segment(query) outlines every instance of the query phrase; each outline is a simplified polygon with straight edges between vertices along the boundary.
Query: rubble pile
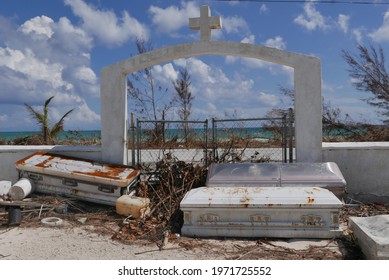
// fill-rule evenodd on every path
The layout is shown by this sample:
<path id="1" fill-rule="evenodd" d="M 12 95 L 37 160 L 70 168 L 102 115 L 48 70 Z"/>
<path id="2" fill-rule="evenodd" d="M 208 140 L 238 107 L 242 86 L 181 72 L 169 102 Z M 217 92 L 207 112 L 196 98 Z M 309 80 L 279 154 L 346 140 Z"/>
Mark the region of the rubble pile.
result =
<path id="1" fill-rule="evenodd" d="M 124 220 L 118 233 L 112 237 L 122 241 L 132 241 L 138 239 L 158 240 L 163 237 L 163 233 L 167 231 L 171 233 L 173 238 L 180 233 L 183 222 L 182 212 L 180 210 L 180 203 L 185 194 L 191 189 L 204 185 L 206 177 L 206 167 L 180 161 L 170 160 L 171 161 L 164 160 L 157 163 L 155 170 L 143 173 L 143 178 L 138 187 L 135 195 L 139 197 L 146 197 L 150 199 L 150 213 L 149 217 L 142 220 L 137 220 L 129 218 Z"/>

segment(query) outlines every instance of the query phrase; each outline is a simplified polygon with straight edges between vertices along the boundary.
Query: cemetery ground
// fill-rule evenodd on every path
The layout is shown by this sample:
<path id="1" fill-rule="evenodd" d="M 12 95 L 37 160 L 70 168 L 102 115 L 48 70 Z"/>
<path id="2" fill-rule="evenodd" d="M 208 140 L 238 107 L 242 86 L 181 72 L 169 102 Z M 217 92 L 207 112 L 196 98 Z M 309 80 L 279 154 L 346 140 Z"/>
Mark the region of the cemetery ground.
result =
<path id="1" fill-rule="evenodd" d="M 209 259 L 242 260 L 256 259 L 281 260 L 325 260 L 364 259 L 363 255 L 354 241 L 353 233 L 347 228 L 348 216 L 369 216 L 385 214 L 389 214 L 389 206 L 378 204 L 363 204 L 359 203 L 347 204 L 341 210 L 340 222 L 343 233 L 341 237 L 334 239 L 311 239 L 227 238 L 192 238 L 179 235 L 182 219 L 176 210 L 169 219 L 161 215 L 156 214 L 143 220 L 132 220 L 116 214 L 114 207 L 103 206 L 70 199 L 43 195 L 34 195 L 29 199 L 45 206 L 33 209 L 25 209 L 22 214 L 23 218 L 20 225 L 12 227 L 6 225 L 6 215 L 5 211 L 0 211 L 0 247 L 0 259 L 36 259 L 40 260 L 61 259 L 164 259 L 177 260 L 194 259 L 205 260 Z M 42 220 L 48 217 L 56 217 L 62 219 L 60 224 L 43 224 Z M 67 212 L 61 211 L 66 206 Z"/>

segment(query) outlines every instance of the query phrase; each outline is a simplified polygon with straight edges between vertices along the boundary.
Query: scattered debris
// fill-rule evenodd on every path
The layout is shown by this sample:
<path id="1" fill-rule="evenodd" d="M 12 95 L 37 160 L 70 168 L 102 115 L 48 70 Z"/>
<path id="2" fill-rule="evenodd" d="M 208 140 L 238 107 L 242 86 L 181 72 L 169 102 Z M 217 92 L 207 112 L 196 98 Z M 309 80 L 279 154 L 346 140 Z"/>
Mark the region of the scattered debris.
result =
<path id="1" fill-rule="evenodd" d="M 17 205 L 21 207 L 22 220 L 19 226 L 28 227 L 35 227 L 42 226 L 41 219 L 56 217 L 62 220 L 68 227 L 81 227 L 99 234 L 109 236 L 113 239 L 124 243 L 150 243 L 156 245 L 156 251 L 163 250 L 195 250 L 201 248 L 222 256 L 226 259 L 342 259 L 362 259 L 363 256 L 353 238 L 352 232 L 345 228 L 343 237 L 331 240 L 328 246 L 314 246 L 301 250 L 296 250 L 282 246 L 274 245 L 274 239 L 197 239 L 180 236 L 183 222 L 183 214 L 179 207 L 180 202 L 185 194 L 191 189 L 204 185 L 206 176 L 206 168 L 173 160 L 158 163 L 156 172 L 144 173 L 143 180 L 138 186 L 135 193 L 136 196 L 150 199 L 150 216 L 136 219 L 130 215 L 126 217 L 116 214 L 115 207 L 81 201 L 73 198 L 64 198 L 60 196 L 32 194 L 30 198 L 18 202 L 0 201 L 0 225 L 6 226 L 8 215 L 7 211 L 8 207 Z M 353 201 L 354 204 L 347 204 L 341 209 L 339 221 L 340 225 L 347 225 L 349 216 L 369 216 L 385 214 L 389 214 L 389 205 L 376 204 L 361 204 Z M 341 248 L 337 252 L 333 247 Z M 148 252 L 140 252 L 136 254 L 142 254 Z"/>
<path id="2" fill-rule="evenodd" d="M 150 214 L 150 210 L 149 206 L 151 201 L 147 198 L 128 195 L 123 195 L 117 199 L 116 202 L 116 213 L 117 213 L 121 215 L 134 217 L 132 218 L 136 219 L 142 219 L 146 217 Z"/>
<path id="3" fill-rule="evenodd" d="M 8 195 L 11 201 L 21 201 L 29 195 L 32 191 L 32 184 L 30 180 L 26 178 L 21 178 L 21 179 L 11 186 L 10 191 L 9 189 Z"/>
<path id="4" fill-rule="evenodd" d="M 87 217 L 83 217 L 76 220 L 82 224 L 85 224 L 87 220 Z"/>
<path id="5" fill-rule="evenodd" d="M 41 222 L 43 225 L 48 226 L 54 227 L 61 226 L 62 226 L 63 222 L 62 219 L 61 219 L 57 217 L 49 217 L 42 219 Z"/>

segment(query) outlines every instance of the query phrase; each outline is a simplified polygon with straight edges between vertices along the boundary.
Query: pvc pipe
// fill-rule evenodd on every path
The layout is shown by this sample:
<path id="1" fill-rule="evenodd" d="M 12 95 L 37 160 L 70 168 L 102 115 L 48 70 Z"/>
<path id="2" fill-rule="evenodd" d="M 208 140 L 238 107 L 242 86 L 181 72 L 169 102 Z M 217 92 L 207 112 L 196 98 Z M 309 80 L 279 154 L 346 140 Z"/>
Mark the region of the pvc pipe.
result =
<path id="1" fill-rule="evenodd" d="M 30 181 L 26 178 L 22 178 L 13 185 L 8 193 L 8 195 L 11 199 L 12 200 L 17 201 L 21 201 L 22 200 L 29 195 L 32 191 L 32 185 Z"/>

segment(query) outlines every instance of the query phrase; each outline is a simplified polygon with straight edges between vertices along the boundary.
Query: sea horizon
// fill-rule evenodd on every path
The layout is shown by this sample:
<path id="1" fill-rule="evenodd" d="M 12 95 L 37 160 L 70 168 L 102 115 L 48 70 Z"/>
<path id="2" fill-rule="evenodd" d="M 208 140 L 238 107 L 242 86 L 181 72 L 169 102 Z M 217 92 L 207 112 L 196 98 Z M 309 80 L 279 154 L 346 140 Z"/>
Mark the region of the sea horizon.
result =
<path id="1" fill-rule="evenodd" d="M 59 140 L 73 139 L 82 137 L 83 138 L 96 138 L 100 139 L 101 137 L 101 130 L 68 130 L 66 131 L 60 132 L 57 138 Z M 13 140 L 19 138 L 23 138 L 31 136 L 38 135 L 42 133 L 41 131 L 0 131 L 0 139 L 8 141 Z"/>

